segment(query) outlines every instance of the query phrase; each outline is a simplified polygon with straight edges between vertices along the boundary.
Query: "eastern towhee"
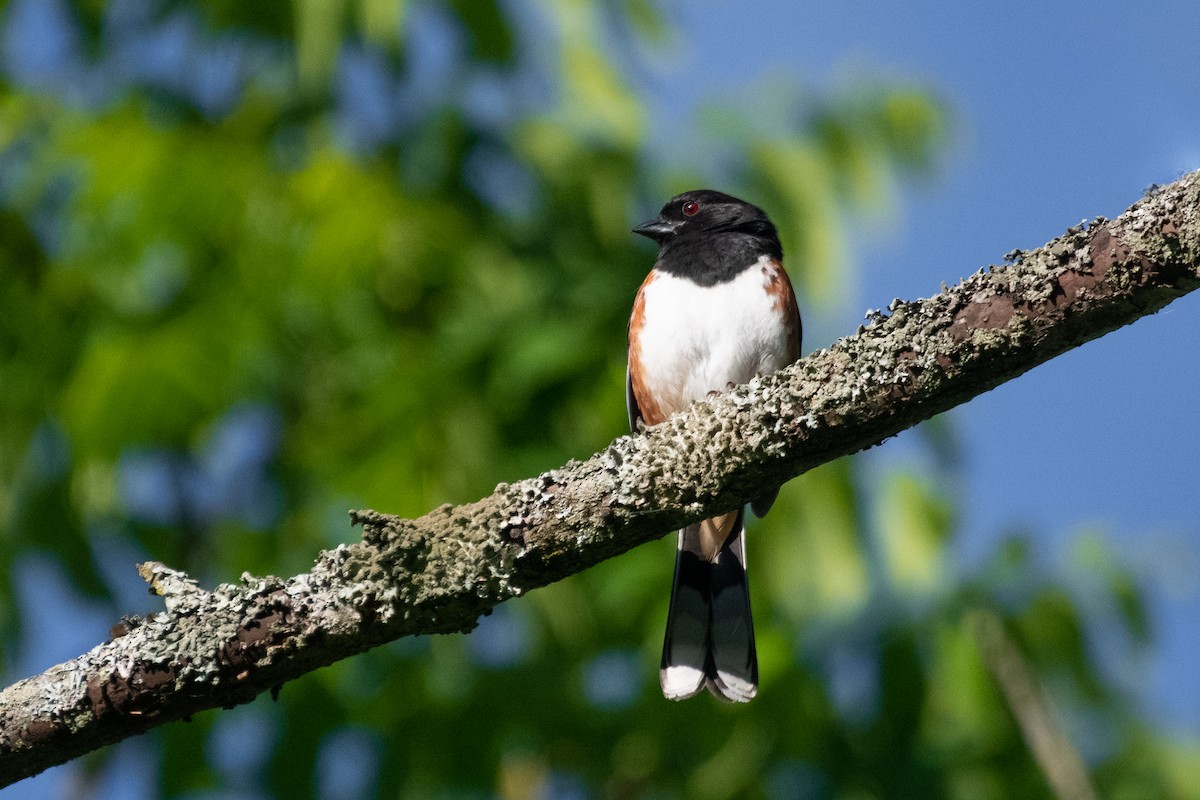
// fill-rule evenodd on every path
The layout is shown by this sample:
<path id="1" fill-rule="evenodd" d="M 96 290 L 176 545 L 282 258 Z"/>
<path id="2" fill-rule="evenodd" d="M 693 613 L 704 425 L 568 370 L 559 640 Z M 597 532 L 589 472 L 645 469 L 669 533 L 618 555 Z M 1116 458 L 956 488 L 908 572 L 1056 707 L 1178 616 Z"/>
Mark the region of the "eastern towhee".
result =
<path id="1" fill-rule="evenodd" d="M 660 244 L 657 260 L 636 294 L 629 329 L 627 400 L 631 428 L 636 434 L 639 421 L 652 426 L 695 402 L 786 366 L 800 358 L 801 323 L 792 286 L 782 266 L 782 250 L 775 227 L 760 208 L 720 192 L 699 189 L 678 195 L 666 203 L 658 217 L 632 229 Z M 688 698 L 704 687 L 722 700 L 744 702 L 756 695 L 758 672 L 746 571 L 742 508 L 680 529 L 673 585 L 659 678 L 666 698 Z M 749 504 L 757 517 L 767 513 L 779 489 L 771 486 Z"/>

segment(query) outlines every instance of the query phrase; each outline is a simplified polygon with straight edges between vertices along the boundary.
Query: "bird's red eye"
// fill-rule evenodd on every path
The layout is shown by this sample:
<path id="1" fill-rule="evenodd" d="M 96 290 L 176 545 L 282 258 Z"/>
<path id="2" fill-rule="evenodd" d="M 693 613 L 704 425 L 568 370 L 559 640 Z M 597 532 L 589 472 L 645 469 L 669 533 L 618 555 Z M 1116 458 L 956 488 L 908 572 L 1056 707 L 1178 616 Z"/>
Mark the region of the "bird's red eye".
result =
<path id="1" fill-rule="evenodd" d="M 696 201 L 686 201 L 681 208 L 684 215 L 690 217 L 695 215 L 699 211 L 700 207 Z"/>

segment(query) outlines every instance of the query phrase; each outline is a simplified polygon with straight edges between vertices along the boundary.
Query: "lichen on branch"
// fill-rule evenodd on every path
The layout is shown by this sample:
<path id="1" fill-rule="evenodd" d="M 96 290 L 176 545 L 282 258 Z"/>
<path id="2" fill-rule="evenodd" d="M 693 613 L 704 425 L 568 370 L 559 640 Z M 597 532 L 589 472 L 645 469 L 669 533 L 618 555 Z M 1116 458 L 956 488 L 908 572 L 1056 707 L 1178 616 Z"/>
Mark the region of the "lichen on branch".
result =
<path id="1" fill-rule="evenodd" d="M 115 626 L 113 639 L 72 660 L 8 687 L 0 695 L 0 787 L 110 743 L 203 710 L 242 703 L 312 670 L 405 635 L 468 630 L 495 605 L 593 565 L 693 521 L 736 507 L 766 485 L 777 485 L 813 467 L 874 444 L 998 385 L 1080 344 L 1148 315 L 1200 285 L 1200 173 L 1193 173 L 1144 197 L 1118 218 L 1077 225 L 1040 249 L 1012 252 L 1006 265 L 982 269 L 929 299 L 893 302 L 856 333 L 784 370 L 698 404 L 640 435 L 622 437 L 589 459 L 509 485 L 476 502 L 436 509 L 411 521 L 371 511 L 353 513 L 363 538 L 318 555 L 311 571 L 287 579 L 243 575 L 240 582 L 205 590 L 185 574 L 152 562 L 139 571 L 164 602 L 164 611 Z"/>

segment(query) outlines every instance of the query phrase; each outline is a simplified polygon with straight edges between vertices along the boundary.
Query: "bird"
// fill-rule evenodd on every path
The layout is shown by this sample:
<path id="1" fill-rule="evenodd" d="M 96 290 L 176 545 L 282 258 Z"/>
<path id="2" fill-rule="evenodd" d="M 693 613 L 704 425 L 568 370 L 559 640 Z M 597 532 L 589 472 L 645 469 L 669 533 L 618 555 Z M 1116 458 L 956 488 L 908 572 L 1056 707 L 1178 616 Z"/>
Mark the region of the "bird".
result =
<path id="1" fill-rule="evenodd" d="M 786 366 L 799 359 L 802 327 L 794 290 L 782 264 L 783 254 L 776 228 L 760 207 L 715 190 L 699 189 L 673 196 L 655 217 L 632 230 L 660 246 L 654 265 L 636 293 L 628 331 L 627 401 L 630 429 L 636 434 L 699 401 Z M 726 702 L 749 702 L 758 692 L 758 668 L 747 578 L 743 506 L 680 529 L 660 670 L 660 685 L 666 699 L 683 700 L 705 689 Z M 748 504 L 757 517 L 765 515 L 780 489 L 773 485 Z"/>

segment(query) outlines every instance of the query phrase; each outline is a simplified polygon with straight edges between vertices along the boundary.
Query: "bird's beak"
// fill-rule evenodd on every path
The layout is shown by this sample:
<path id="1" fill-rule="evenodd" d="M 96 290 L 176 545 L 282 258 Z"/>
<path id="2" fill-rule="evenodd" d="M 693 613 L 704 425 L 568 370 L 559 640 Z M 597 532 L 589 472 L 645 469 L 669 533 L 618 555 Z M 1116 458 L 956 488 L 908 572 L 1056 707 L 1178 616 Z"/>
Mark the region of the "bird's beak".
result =
<path id="1" fill-rule="evenodd" d="M 674 233 L 679 223 L 675 221 L 665 220 L 660 217 L 656 218 L 643 223 L 632 229 L 633 232 L 651 239 L 660 244 Z"/>

